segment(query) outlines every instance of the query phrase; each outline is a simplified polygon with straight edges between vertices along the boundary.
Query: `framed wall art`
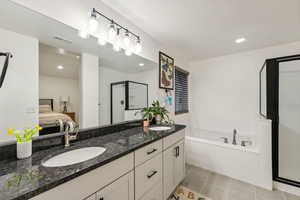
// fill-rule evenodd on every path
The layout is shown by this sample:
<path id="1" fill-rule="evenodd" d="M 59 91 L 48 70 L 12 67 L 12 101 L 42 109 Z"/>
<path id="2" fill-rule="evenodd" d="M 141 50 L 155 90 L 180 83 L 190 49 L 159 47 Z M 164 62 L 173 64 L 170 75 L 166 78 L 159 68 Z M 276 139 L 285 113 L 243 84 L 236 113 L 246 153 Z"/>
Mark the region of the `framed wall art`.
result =
<path id="1" fill-rule="evenodd" d="M 174 59 L 162 52 L 159 52 L 159 88 L 163 89 L 172 90 L 174 89 L 174 74 L 175 70 L 174 63 Z"/>

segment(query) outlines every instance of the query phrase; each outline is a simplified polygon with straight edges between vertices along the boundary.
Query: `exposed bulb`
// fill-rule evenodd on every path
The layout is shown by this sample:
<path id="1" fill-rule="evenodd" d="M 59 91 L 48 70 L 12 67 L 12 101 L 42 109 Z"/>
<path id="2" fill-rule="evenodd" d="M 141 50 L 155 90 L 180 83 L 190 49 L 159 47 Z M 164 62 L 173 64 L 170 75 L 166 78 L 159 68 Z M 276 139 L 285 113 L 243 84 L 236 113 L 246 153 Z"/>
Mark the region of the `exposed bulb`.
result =
<path id="1" fill-rule="evenodd" d="M 114 22 L 112 20 L 112 24 L 111 22 L 110 27 L 108 33 L 108 37 L 109 41 L 114 41 L 115 38 L 117 34 Z"/>
<path id="2" fill-rule="evenodd" d="M 101 37 L 98 37 L 98 44 L 102 46 L 105 46 L 107 42 L 107 41 L 103 36 L 99 36 Z"/>
<path id="3" fill-rule="evenodd" d="M 126 48 L 128 48 L 130 44 L 130 40 L 129 33 L 130 32 L 126 31 L 125 36 L 123 40 L 124 40 L 124 44 Z"/>
<path id="4" fill-rule="evenodd" d="M 117 34 L 116 39 L 113 44 L 113 50 L 117 52 L 119 52 L 121 49 L 121 40 L 120 42 L 121 38 L 120 40 L 120 34 L 119 36 L 120 29 L 117 29 Z"/>
<path id="5" fill-rule="evenodd" d="M 131 56 L 132 54 L 132 52 L 130 48 L 127 48 L 125 51 L 125 55 L 127 56 Z"/>
<path id="6" fill-rule="evenodd" d="M 95 33 L 97 30 L 99 23 L 95 14 L 93 12 L 89 20 L 89 24 L 88 29 L 90 34 Z"/>
<path id="7" fill-rule="evenodd" d="M 142 47 L 140 39 L 138 39 L 138 40 L 135 47 L 135 53 L 140 53 L 142 51 Z"/>
<path id="8" fill-rule="evenodd" d="M 87 30 L 85 29 L 80 30 L 78 31 L 78 35 L 82 38 L 85 39 L 89 38 L 89 34 Z"/>

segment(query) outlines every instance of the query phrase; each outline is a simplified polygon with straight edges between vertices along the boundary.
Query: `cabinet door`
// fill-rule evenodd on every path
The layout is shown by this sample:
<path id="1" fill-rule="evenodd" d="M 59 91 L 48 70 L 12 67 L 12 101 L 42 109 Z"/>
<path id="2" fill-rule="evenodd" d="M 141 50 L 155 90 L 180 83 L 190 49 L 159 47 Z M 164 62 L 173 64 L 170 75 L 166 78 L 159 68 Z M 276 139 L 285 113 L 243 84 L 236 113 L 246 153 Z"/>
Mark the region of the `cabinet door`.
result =
<path id="1" fill-rule="evenodd" d="M 96 196 L 96 200 L 116 200 L 120 199 L 125 200 L 134 200 L 134 177 L 133 172 L 130 173 L 120 178 L 111 184 L 107 186 L 101 190 L 97 192 Z"/>
<path id="2" fill-rule="evenodd" d="M 162 188 L 162 184 L 160 183 L 161 184 L 156 184 L 153 188 L 144 195 L 140 200 L 163 200 Z"/>
<path id="3" fill-rule="evenodd" d="M 183 179 L 185 175 L 185 165 L 184 146 L 184 142 L 183 140 L 175 144 L 166 150 L 165 150 L 163 154 L 164 158 L 164 164 L 163 162 L 164 170 L 163 172 L 164 176 L 163 182 L 164 188 L 164 200 L 168 198 L 175 189 Z"/>
<path id="4" fill-rule="evenodd" d="M 175 167 L 176 159 L 175 161 L 176 151 L 176 146 L 171 146 L 170 148 L 166 149 L 163 153 L 163 167 L 164 171 L 163 172 L 163 176 L 164 194 L 164 200 L 166 200 L 171 194 L 175 188 Z"/>
<path id="5" fill-rule="evenodd" d="M 177 155 L 175 157 L 174 174 L 174 181 L 175 187 L 180 184 L 180 182 L 184 179 L 185 175 L 185 164 L 184 145 L 184 141 L 181 141 L 175 145 L 175 147 L 177 150 Z"/>

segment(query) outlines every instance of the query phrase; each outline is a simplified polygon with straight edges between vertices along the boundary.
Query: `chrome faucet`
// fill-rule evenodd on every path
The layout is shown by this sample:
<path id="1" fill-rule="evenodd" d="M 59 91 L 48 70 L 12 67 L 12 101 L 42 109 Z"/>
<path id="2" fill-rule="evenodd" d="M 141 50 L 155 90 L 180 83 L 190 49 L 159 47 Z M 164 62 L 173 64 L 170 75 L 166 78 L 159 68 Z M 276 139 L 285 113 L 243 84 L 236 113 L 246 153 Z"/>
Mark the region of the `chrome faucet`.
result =
<path id="1" fill-rule="evenodd" d="M 237 145 L 237 140 L 236 139 L 237 135 L 237 131 L 235 128 L 233 131 L 233 138 L 232 143 L 233 145 Z"/>
<path id="2" fill-rule="evenodd" d="M 79 125 L 73 121 L 68 121 L 66 122 L 65 133 L 65 147 L 69 147 L 70 145 L 70 141 L 76 140 L 77 138 L 77 137 L 79 130 Z M 72 134 L 69 133 L 72 132 Z"/>

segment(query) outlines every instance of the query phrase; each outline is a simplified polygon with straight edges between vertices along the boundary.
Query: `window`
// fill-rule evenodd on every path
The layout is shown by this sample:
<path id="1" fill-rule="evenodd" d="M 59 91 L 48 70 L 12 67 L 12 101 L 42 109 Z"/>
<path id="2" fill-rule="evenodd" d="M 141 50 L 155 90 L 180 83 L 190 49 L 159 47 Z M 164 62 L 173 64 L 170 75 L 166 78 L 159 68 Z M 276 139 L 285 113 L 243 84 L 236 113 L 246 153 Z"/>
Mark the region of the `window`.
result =
<path id="1" fill-rule="evenodd" d="M 188 98 L 188 80 L 189 72 L 186 71 L 178 67 L 176 67 L 175 70 L 175 114 L 189 113 L 187 112 L 189 112 L 188 103 L 189 105 Z"/>

